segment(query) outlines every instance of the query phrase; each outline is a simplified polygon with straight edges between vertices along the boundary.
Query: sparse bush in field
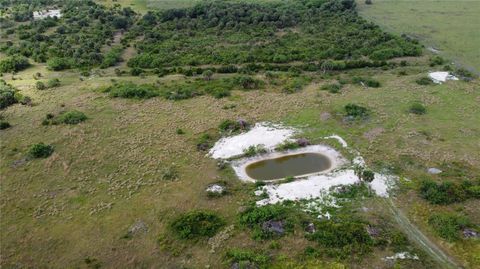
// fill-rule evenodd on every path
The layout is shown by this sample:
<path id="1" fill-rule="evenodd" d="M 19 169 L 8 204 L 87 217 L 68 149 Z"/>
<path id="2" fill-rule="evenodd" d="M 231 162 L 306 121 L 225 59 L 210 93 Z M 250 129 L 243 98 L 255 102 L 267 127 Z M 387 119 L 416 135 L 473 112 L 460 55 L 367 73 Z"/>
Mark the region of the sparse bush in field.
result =
<path id="1" fill-rule="evenodd" d="M 210 88 L 206 90 L 207 93 L 218 99 L 226 97 L 231 95 L 230 90 L 226 88 L 220 87 L 213 87 L 215 88 Z"/>
<path id="2" fill-rule="evenodd" d="M 202 94 L 198 89 L 191 85 L 176 85 L 172 88 L 169 88 L 164 91 L 163 90 L 162 96 L 169 100 L 179 100 L 188 99 Z"/>
<path id="3" fill-rule="evenodd" d="M 33 158 L 46 158 L 50 156 L 53 152 L 54 150 L 53 146 L 44 144 L 45 143 L 39 143 L 31 146 L 28 151 L 28 155 Z"/>
<path id="4" fill-rule="evenodd" d="M 263 254 L 250 250 L 234 249 L 229 249 L 226 254 L 226 258 L 233 263 L 237 263 L 239 268 L 258 268 L 262 269 L 267 267 L 270 261 L 270 256 Z"/>
<path id="5" fill-rule="evenodd" d="M 325 85 L 322 85 L 320 89 L 323 90 L 327 91 L 331 93 L 339 93 L 342 87 L 342 85 L 340 84 L 329 84 Z"/>
<path id="6" fill-rule="evenodd" d="M 57 123 L 61 123 L 68 124 L 72 125 L 77 124 L 86 120 L 87 118 L 87 116 L 82 112 L 76 110 L 72 110 L 72 111 L 65 112 L 59 115 L 57 119 L 53 121 L 55 121 Z"/>
<path id="7" fill-rule="evenodd" d="M 176 235 L 183 239 L 195 239 L 205 237 L 211 237 L 216 234 L 221 227 L 225 225 L 225 221 L 220 217 L 212 212 L 200 210 L 196 210 L 188 213 L 183 214 L 172 222 L 170 226 Z"/>
<path id="8" fill-rule="evenodd" d="M 144 85 L 138 85 L 128 82 L 123 83 L 115 84 L 104 89 L 105 92 L 108 92 L 111 97 L 131 98 L 136 99 L 147 99 L 153 97 L 160 95 L 159 94 L 156 88 L 152 85 L 142 84 Z"/>
<path id="9" fill-rule="evenodd" d="M 351 104 L 348 104 L 344 107 L 346 114 L 347 117 L 350 117 L 354 119 L 363 119 L 368 117 L 370 113 L 368 109 L 362 106 L 350 103 Z"/>
<path id="10" fill-rule="evenodd" d="M 47 81 L 46 87 L 48 88 L 52 88 L 60 86 L 60 80 L 57 78 L 53 78 L 55 79 L 51 79 Z"/>
<path id="11" fill-rule="evenodd" d="M 291 209 L 282 205 L 277 204 L 273 205 L 268 205 L 260 207 L 253 205 L 248 207 L 244 212 L 240 213 L 239 220 L 240 224 L 246 227 L 253 229 L 252 235 L 254 239 L 267 239 L 275 237 L 281 235 L 265 229 L 263 226 L 265 222 L 272 221 L 282 221 L 285 232 L 292 232 L 294 225 L 294 221 L 291 215 Z"/>
<path id="12" fill-rule="evenodd" d="M 428 222 L 434 230 L 440 237 L 450 242 L 460 240 L 460 230 L 464 228 L 470 224 L 468 219 L 466 217 L 451 213 L 435 213 L 430 216 Z"/>
<path id="13" fill-rule="evenodd" d="M 378 81 L 372 78 L 357 77 L 353 77 L 352 80 L 353 83 L 362 85 L 367 87 L 376 88 L 380 87 L 382 85 Z"/>
<path id="14" fill-rule="evenodd" d="M 176 130 L 176 134 L 182 135 L 186 133 L 185 132 L 183 129 L 179 128 Z"/>
<path id="15" fill-rule="evenodd" d="M 429 60 L 429 64 L 432 68 L 433 67 L 437 65 L 441 65 L 445 63 L 446 61 L 441 57 L 437 55 L 432 57 Z"/>
<path id="16" fill-rule="evenodd" d="M 23 105 L 31 105 L 32 103 L 31 97 L 25 96 L 19 92 L 15 92 L 14 97 L 17 103 L 21 103 Z"/>
<path id="17" fill-rule="evenodd" d="M 25 69 L 30 66 L 30 64 L 27 58 L 23 56 L 19 55 L 13 55 L 0 60 L 0 73 L 17 72 Z"/>
<path id="18" fill-rule="evenodd" d="M 245 157 L 251 157 L 260 154 L 266 153 L 267 151 L 263 145 L 253 145 L 249 147 L 245 149 L 244 149 L 243 153 Z"/>
<path id="19" fill-rule="evenodd" d="M 419 85 L 430 85 L 434 84 L 432 80 L 428 77 L 422 77 L 414 81 Z"/>
<path id="20" fill-rule="evenodd" d="M 427 111 L 425 106 L 423 104 L 419 103 L 413 103 L 409 108 L 409 112 L 417 115 L 421 115 L 426 114 Z"/>
<path id="21" fill-rule="evenodd" d="M 463 80 L 468 81 L 469 81 L 475 78 L 476 77 L 475 74 L 468 70 L 463 68 L 460 68 L 455 71 L 455 74 Z"/>
<path id="22" fill-rule="evenodd" d="M 3 130 L 11 127 L 10 123 L 2 120 L 1 122 L 0 120 L 0 130 Z"/>
<path id="23" fill-rule="evenodd" d="M 297 92 L 302 90 L 304 86 L 308 85 L 309 79 L 302 77 L 298 77 L 296 78 L 295 78 L 290 81 L 286 82 L 286 84 L 283 88 L 282 91 L 285 93 L 289 94 Z"/>
<path id="24" fill-rule="evenodd" d="M 172 165 L 164 168 L 161 172 L 161 179 L 164 180 L 169 181 L 173 181 L 179 178 L 179 175 L 176 167 Z"/>
<path id="25" fill-rule="evenodd" d="M 233 81 L 235 85 L 240 85 L 242 89 L 249 90 L 253 89 L 257 89 L 262 85 L 262 81 L 257 79 L 255 79 L 249 76 L 238 76 L 234 78 Z"/>
<path id="26" fill-rule="evenodd" d="M 37 81 L 35 85 L 37 90 L 45 90 L 46 88 L 45 84 L 43 82 L 39 81 Z"/>

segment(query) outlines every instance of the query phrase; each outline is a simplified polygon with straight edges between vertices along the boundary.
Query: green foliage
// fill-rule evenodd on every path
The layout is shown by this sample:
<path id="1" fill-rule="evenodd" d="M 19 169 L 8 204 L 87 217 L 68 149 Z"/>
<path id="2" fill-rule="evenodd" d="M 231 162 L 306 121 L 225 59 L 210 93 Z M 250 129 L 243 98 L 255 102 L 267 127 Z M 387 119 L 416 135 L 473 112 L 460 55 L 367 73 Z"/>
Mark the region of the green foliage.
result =
<path id="1" fill-rule="evenodd" d="M 441 65 L 446 63 L 446 61 L 441 57 L 437 55 L 432 57 L 429 60 L 429 64 L 432 68 L 433 67 L 437 65 Z"/>
<path id="2" fill-rule="evenodd" d="M 245 149 L 244 149 L 243 153 L 245 157 L 251 157 L 260 154 L 266 153 L 267 151 L 263 145 L 252 145 Z"/>
<path id="3" fill-rule="evenodd" d="M 145 84 L 141 85 L 137 85 L 133 83 L 129 82 L 124 82 L 115 84 L 104 89 L 104 92 L 108 92 L 111 97 L 129 98 L 138 99 L 146 99 L 154 97 L 159 95 L 159 93 L 155 86 Z"/>
<path id="4" fill-rule="evenodd" d="M 449 204 L 457 202 L 461 202 L 471 198 L 479 198 L 478 192 L 480 184 L 480 182 L 465 180 L 460 184 L 449 181 L 445 181 L 438 184 L 432 180 L 421 180 L 419 191 L 420 191 L 420 196 L 428 201 L 432 204 Z"/>
<path id="5" fill-rule="evenodd" d="M 58 78 L 55 78 L 48 80 L 46 86 L 48 88 L 54 88 L 60 86 L 60 80 Z"/>
<path id="6" fill-rule="evenodd" d="M 422 77 L 420 78 L 415 80 L 415 82 L 419 85 L 430 85 L 434 84 L 432 80 L 428 77 Z"/>
<path id="7" fill-rule="evenodd" d="M 214 139 L 211 135 L 207 133 L 202 133 L 204 134 L 201 134 L 197 141 L 196 146 L 198 150 L 205 151 L 212 147 Z"/>
<path id="8" fill-rule="evenodd" d="M 176 134 L 182 135 L 186 133 L 185 132 L 183 129 L 179 128 L 176 130 Z"/>
<path id="9" fill-rule="evenodd" d="M 372 182 L 374 180 L 375 174 L 373 171 L 369 170 L 364 170 L 362 174 L 362 175 L 361 179 L 367 182 Z"/>
<path id="10" fill-rule="evenodd" d="M 331 93 L 339 93 L 342 87 L 342 85 L 340 84 L 336 84 L 330 84 L 322 85 L 320 89 L 326 91 L 330 92 Z"/>
<path id="11" fill-rule="evenodd" d="M 82 112 L 75 110 L 71 110 L 73 111 L 68 111 L 60 114 L 57 119 L 53 120 L 57 123 L 61 123 L 73 125 L 77 124 L 86 120 L 87 118 L 87 116 Z"/>
<path id="12" fill-rule="evenodd" d="M 45 84 L 43 82 L 39 81 L 37 81 L 35 87 L 36 85 L 36 89 L 39 90 L 45 90 L 46 88 Z"/>
<path id="13" fill-rule="evenodd" d="M 71 68 L 71 62 L 70 60 L 66 58 L 55 57 L 50 59 L 47 62 L 47 67 L 51 70 L 55 71 L 59 71 Z"/>
<path id="14" fill-rule="evenodd" d="M 409 108 L 409 112 L 417 115 L 421 115 L 426 114 L 427 111 L 425 106 L 422 104 L 417 102 L 412 104 L 411 104 Z"/>
<path id="15" fill-rule="evenodd" d="M 53 152 L 54 150 L 53 146 L 44 144 L 45 143 L 39 143 L 31 146 L 28 151 L 28 155 L 33 158 L 46 158 L 50 156 Z"/>
<path id="16" fill-rule="evenodd" d="M 437 234 L 444 239 L 448 241 L 456 241 L 460 239 L 459 231 L 463 228 L 469 225 L 469 220 L 465 216 L 461 216 L 457 214 L 449 213 L 436 213 L 429 216 L 428 222 Z"/>
<path id="17" fill-rule="evenodd" d="M 170 225 L 171 228 L 176 235 L 183 239 L 196 239 L 204 237 L 210 237 L 216 234 L 221 227 L 225 225 L 225 221 L 219 216 L 212 212 L 200 210 L 196 210 L 181 215 L 173 221 Z"/>
<path id="18" fill-rule="evenodd" d="M 357 198 L 370 197 L 372 196 L 372 192 L 370 190 L 368 185 L 362 182 L 361 184 L 344 185 L 337 187 L 336 192 L 333 193 L 334 196 L 338 198 L 355 199 Z"/>
<path id="19" fill-rule="evenodd" d="M 0 109 L 3 109 L 9 106 L 18 102 L 18 101 L 15 97 L 16 89 L 12 86 L 4 81 L 0 79 Z"/>
<path id="20" fill-rule="evenodd" d="M 362 106 L 350 103 L 351 104 L 347 104 L 344 108 L 346 113 L 346 116 L 351 118 L 354 119 L 364 119 L 368 117 L 370 113 L 368 109 Z"/>
<path id="21" fill-rule="evenodd" d="M 23 56 L 19 55 L 13 55 L 0 60 L 0 73 L 17 72 L 25 69 L 30 66 L 30 64 L 27 58 Z"/>
<path id="22" fill-rule="evenodd" d="M 322 221 L 316 224 L 316 232 L 311 234 L 306 235 L 307 239 L 316 242 L 321 246 L 327 248 L 327 254 L 330 256 L 335 256 L 338 258 L 343 259 L 356 255 L 362 256 L 372 251 L 372 247 L 374 242 L 367 232 L 365 224 L 357 221 L 344 220 L 339 222 L 331 221 Z"/>
<path id="23" fill-rule="evenodd" d="M 1 120 L 0 123 L 0 130 L 3 130 L 11 127 L 10 123 L 6 121 Z"/>
<path id="24" fill-rule="evenodd" d="M 270 257 L 267 255 L 259 253 L 255 251 L 249 250 L 235 249 L 231 249 L 227 251 L 226 256 L 229 261 L 238 263 L 240 268 L 258 268 L 262 269 L 267 267 L 270 261 Z"/>
<path id="25" fill-rule="evenodd" d="M 275 147 L 275 150 L 280 151 L 285 151 L 299 148 L 301 146 L 296 142 L 298 141 L 290 141 L 288 140 L 280 144 Z"/>
<path id="26" fill-rule="evenodd" d="M 268 205 L 260 207 L 253 205 L 250 206 L 244 211 L 239 215 L 239 221 L 242 226 L 247 227 L 253 230 L 252 234 L 254 239 L 258 240 L 263 239 L 268 239 L 278 237 L 278 235 L 271 232 L 262 228 L 263 223 L 273 220 L 274 221 L 284 221 L 284 227 L 286 232 L 292 232 L 294 225 L 294 219 L 292 216 L 292 209 L 283 205 L 277 204 L 273 205 Z"/>
<path id="27" fill-rule="evenodd" d="M 123 51 L 123 47 L 119 46 L 114 46 L 116 47 L 112 47 L 105 55 L 101 64 L 100 63 L 100 68 L 105 68 L 113 66 L 115 66 L 117 63 L 122 61 L 121 55 Z"/>

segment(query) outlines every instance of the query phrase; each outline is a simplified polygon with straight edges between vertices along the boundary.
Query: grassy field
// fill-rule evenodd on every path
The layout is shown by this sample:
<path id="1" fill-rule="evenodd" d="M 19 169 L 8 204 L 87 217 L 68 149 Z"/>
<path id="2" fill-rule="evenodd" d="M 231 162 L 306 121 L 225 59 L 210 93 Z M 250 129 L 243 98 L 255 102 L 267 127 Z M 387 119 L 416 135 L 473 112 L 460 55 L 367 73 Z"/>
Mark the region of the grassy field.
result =
<path id="1" fill-rule="evenodd" d="M 272 89 L 248 92 L 235 92 L 231 97 L 219 100 L 207 96 L 176 102 L 156 98 L 144 101 L 113 99 L 92 90 L 115 79 L 143 82 L 156 81 L 157 77 L 115 77 L 111 68 L 89 80 L 79 81 L 76 72 L 50 72 L 40 65 L 20 72 L 13 81 L 11 75 L 3 75 L 5 79 L 33 98 L 34 107 L 15 105 L 3 111 L 2 116 L 14 126 L 1 132 L 2 217 L 1 223 L 7 232 L 2 232 L 2 264 L 31 266 L 42 264 L 51 267 L 61 267 L 68 264 L 74 267 L 89 267 L 93 261 L 107 267 L 177 267 L 203 268 L 208 265 L 214 268 L 225 267 L 224 251 L 232 247 L 251 248 L 271 252 L 278 264 L 294 264 L 308 242 L 292 235 L 279 240 L 280 249 L 274 250 L 259 246 L 245 230 L 237 230 L 216 253 L 209 253 L 206 240 L 193 243 L 162 239 L 172 218 L 179 213 L 196 208 L 206 208 L 216 211 L 232 224 L 236 223 L 237 213 L 245 202 L 251 199 L 253 185 L 243 185 L 231 173 L 216 171 L 214 162 L 195 149 L 195 140 L 201 132 L 215 128 L 223 119 L 245 118 L 249 121 L 281 121 L 301 129 L 308 138 L 315 142 L 337 144 L 320 138 L 334 133 L 344 137 L 352 147 L 358 149 L 372 167 L 397 166 L 400 174 L 415 181 L 429 176 L 424 172 L 427 167 L 438 166 L 448 171 L 448 164 L 461 162 L 468 173 L 478 174 L 480 146 L 478 142 L 480 120 L 478 82 L 456 82 L 431 86 L 419 86 L 413 82 L 427 67 L 422 64 L 402 68 L 408 75 L 399 77 L 397 69 L 384 71 L 378 69 L 350 71 L 339 76 L 372 75 L 385 86 L 377 89 L 367 89 L 349 84 L 339 95 L 317 90 L 323 84 L 331 82 L 335 77 L 317 78 L 301 92 L 287 95 Z M 448 244 L 434 237 L 426 222 L 425 211 L 450 210 L 429 205 L 417 196 L 410 187 L 399 192 L 396 199 L 413 221 L 462 264 L 471 269 L 480 265 L 478 257 L 479 245 L 466 241 Z M 90 118 L 77 126 L 42 126 L 41 122 L 47 113 L 56 113 L 68 109 L 79 109 Z M 339 115 L 344 105 L 353 101 L 371 108 L 374 114 L 369 121 L 356 124 L 345 124 Z M 55 146 L 55 154 L 46 160 L 33 160 L 17 166 L 11 164 L 23 158 L 30 144 L 44 142 Z M 227 180 L 232 194 L 215 200 L 208 198 L 203 191 L 208 184 L 220 179 Z M 47 78 L 60 77 L 63 84 L 60 88 L 44 91 L 35 91 L 32 76 L 39 71 Z M 480 214 L 478 200 L 455 207 L 478 224 Z M 148 232 L 132 239 L 122 238 L 135 220 L 141 220 L 148 225 Z M 428 112 L 424 117 L 407 114 L 408 104 L 419 100 L 427 104 Z M 181 175 L 177 181 L 170 182 L 159 179 L 162 170 L 175 165 Z M 347 266 L 358 268 L 374 263 L 382 266 L 379 258 L 387 253 L 376 253 L 359 264 L 353 263 Z M 387 216 L 379 203 L 365 202 L 372 209 L 370 219 Z M 185 136 L 176 134 L 177 127 L 186 130 Z M 160 80 L 166 82 L 179 76 L 168 76 Z M 236 104 L 234 109 L 221 109 L 228 104 Z M 323 113 L 330 113 L 330 119 L 321 119 Z M 324 266 L 339 266 L 334 262 Z"/>
<path id="2" fill-rule="evenodd" d="M 373 5 L 365 5 L 363 1 L 358 1 L 359 9 L 360 14 L 369 19 L 382 26 L 388 31 L 394 32 L 400 34 L 404 33 L 417 38 L 424 44 L 435 48 L 441 51 L 440 54 L 468 68 L 473 69 L 478 73 L 480 72 L 480 38 L 478 26 L 480 23 L 480 1 L 464 0 L 451 1 L 447 0 L 430 1 L 430 0 L 415 1 L 403 0 L 378 0 L 373 2 Z"/>

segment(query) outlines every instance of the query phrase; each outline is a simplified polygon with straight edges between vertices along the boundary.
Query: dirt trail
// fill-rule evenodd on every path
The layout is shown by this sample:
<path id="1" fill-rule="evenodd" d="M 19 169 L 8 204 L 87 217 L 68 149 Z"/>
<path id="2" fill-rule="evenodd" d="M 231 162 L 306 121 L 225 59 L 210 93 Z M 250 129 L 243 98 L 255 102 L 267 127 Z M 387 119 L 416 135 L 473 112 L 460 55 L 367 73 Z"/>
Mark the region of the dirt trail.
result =
<path id="1" fill-rule="evenodd" d="M 431 241 L 413 224 L 409 220 L 401 210 L 395 206 L 391 198 L 386 198 L 388 199 L 384 199 L 386 206 L 388 207 L 396 221 L 400 224 L 400 227 L 410 240 L 414 242 L 426 252 L 432 259 L 436 261 L 441 268 L 462 268 L 450 257 L 446 254 L 437 246 Z"/>

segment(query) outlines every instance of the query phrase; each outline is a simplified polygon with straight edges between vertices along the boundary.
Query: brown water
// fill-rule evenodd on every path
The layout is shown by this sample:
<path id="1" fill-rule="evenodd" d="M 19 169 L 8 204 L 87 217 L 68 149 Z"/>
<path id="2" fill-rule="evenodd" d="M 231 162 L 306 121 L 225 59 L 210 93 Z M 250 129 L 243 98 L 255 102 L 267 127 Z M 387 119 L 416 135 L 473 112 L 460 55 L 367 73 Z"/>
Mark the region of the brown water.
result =
<path id="1" fill-rule="evenodd" d="M 246 172 L 249 177 L 258 180 L 268 180 L 279 179 L 291 176 L 296 176 L 318 172 L 326 170 L 331 167 L 331 162 L 329 158 L 321 154 L 315 153 L 303 153 L 299 154 L 293 154 L 271 159 L 262 160 L 251 164 L 246 167 Z"/>

